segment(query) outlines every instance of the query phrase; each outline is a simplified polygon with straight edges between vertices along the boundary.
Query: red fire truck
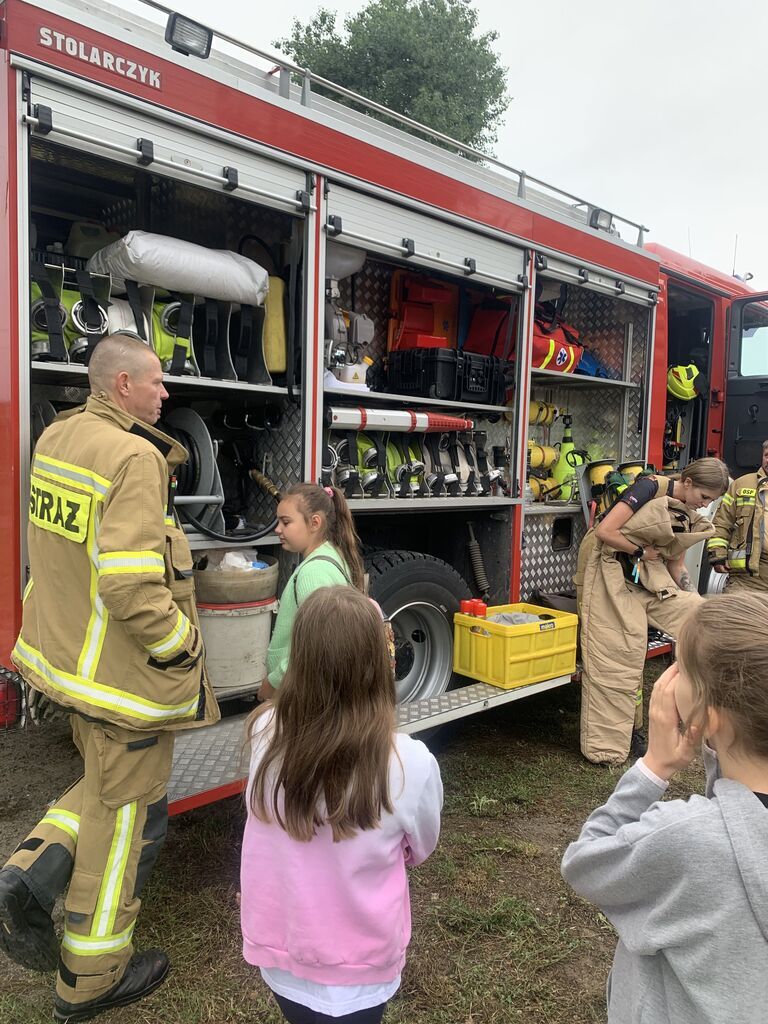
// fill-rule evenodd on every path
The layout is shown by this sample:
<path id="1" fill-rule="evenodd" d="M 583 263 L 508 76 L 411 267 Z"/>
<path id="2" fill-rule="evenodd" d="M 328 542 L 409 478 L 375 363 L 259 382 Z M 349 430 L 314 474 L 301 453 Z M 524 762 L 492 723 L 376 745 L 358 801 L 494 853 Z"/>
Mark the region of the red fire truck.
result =
<path id="1" fill-rule="evenodd" d="M 19 628 L 26 569 L 25 534 L 30 456 L 36 435 L 57 411 L 82 401 L 88 390 L 82 348 L 118 323 L 144 324 L 149 343 L 177 348 L 186 307 L 186 359 L 168 360 L 166 417 L 195 457 L 181 505 L 193 550 L 210 552 L 248 541 L 265 556 L 276 553 L 281 586 L 293 568 L 272 531 L 275 491 L 297 480 L 333 480 L 348 496 L 367 555 L 371 591 L 395 626 L 400 727 L 412 732 L 569 682 L 570 673 L 506 690 L 453 675 L 453 617 L 461 600 L 479 594 L 498 605 L 569 589 L 586 520 L 574 485 L 553 489 L 529 464 L 529 442 L 549 450 L 560 440 L 564 415 L 590 461 L 678 465 L 704 454 L 723 455 L 736 473 L 755 466 L 768 426 L 761 399 L 768 382 L 768 319 L 759 299 L 738 281 L 644 242 L 645 227 L 485 156 L 258 49 L 210 32 L 150 0 L 145 21 L 107 4 L 74 0 L 0 0 L 3 234 L 0 246 L 0 422 L 7 446 L 0 470 L 5 499 L 0 557 L 0 658 L 6 663 Z M 134 232 L 246 256 L 268 271 L 272 304 L 256 310 L 145 278 L 136 289 L 94 266 L 93 254 Z M 180 738 L 171 796 L 176 811 L 237 791 L 241 785 L 241 719 L 229 714 L 219 726 Z M 683 409 L 668 397 L 666 379 L 669 364 L 698 368 L 698 397 Z M 221 689 L 222 701 L 252 692 L 258 678 Z M 591 373 L 574 372 L 582 345 L 591 357 Z M 58 305 L 63 311 L 56 332 L 49 317 Z"/>

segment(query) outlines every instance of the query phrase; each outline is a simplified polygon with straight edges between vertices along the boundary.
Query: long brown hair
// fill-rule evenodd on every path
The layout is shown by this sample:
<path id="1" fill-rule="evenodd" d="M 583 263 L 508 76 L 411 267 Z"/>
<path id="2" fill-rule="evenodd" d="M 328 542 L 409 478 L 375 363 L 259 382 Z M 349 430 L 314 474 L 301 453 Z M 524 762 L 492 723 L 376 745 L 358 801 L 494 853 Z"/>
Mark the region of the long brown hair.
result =
<path id="1" fill-rule="evenodd" d="M 314 483 L 296 483 L 283 492 L 282 498 L 295 498 L 298 508 L 307 523 L 313 515 L 320 515 L 324 524 L 324 540 L 328 541 L 340 552 L 350 571 L 352 584 L 359 590 L 364 590 L 364 568 L 360 552 L 360 542 L 348 504 L 342 492 L 333 487 L 324 488 Z"/>
<path id="2" fill-rule="evenodd" d="M 293 624 L 289 662 L 274 704 L 274 718 L 263 755 L 256 770 L 249 800 L 253 814 L 262 821 L 276 820 L 293 839 L 308 842 L 323 823 L 331 826 L 334 842 L 353 836 L 357 830 L 376 828 L 383 810 L 392 811 L 389 789 L 389 759 L 394 748 L 395 692 L 383 621 L 373 602 L 351 587 L 325 587 L 313 592 L 300 607 Z M 268 704 L 254 711 L 247 721 L 247 735 L 253 740 L 255 722 L 272 706 Z"/>
<path id="3" fill-rule="evenodd" d="M 695 699 L 687 727 L 702 720 L 707 707 L 723 709 L 731 716 L 736 740 L 735 745 L 747 754 L 768 759 L 768 594 L 731 593 L 707 598 L 696 607 L 680 629 L 677 647 L 677 658 L 681 670 L 691 683 Z"/>
<path id="4" fill-rule="evenodd" d="M 704 457 L 690 463 L 681 470 L 673 479 L 690 479 L 694 486 L 715 492 L 719 495 L 723 494 L 729 487 L 729 471 L 727 465 L 720 459 L 713 457 Z"/>

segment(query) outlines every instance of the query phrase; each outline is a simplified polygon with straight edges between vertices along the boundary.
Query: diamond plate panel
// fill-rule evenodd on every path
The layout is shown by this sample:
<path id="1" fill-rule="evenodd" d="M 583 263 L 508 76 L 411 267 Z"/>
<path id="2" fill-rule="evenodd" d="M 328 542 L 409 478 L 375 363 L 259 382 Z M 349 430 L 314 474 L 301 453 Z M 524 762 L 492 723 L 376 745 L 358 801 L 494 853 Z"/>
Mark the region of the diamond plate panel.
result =
<path id="1" fill-rule="evenodd" d="M 586 379 L 583 384 L 558 387 L 533 381 L 530 396 L 556 405 L 573 417 L 572 430 L 576 447 L 588 450 L 591 461 L 610 457 L 619 460 L 621 449 L 621 420 L 624 389 L 601 386 L 591 387 Z M 529 437 L 542 444 L 554 444 L 562 439 L 563 429 L 561 420 L 556 420 L 551 428 L 529 426 Z"/>
<path id="2" fill-rule="evenodd" d="M 523 534 L 523 547 L 521 571 L 521 600 L 527 600 L 535 589 L 550 592 L 574 589 L 573 576 L 576 570 L 578 549 L 586 531 L 583 517 L 580 513 L 564 515 L 554 511 L 550 514 L 539 514 L 526 517 Z M 553 523 L 560 518 L 570 518 L 572 525 L 572 544 L 567 550 L 553 550 Z"/>
<path id="3" fill-rule="evenodd" d="M 233 716 L 206 728 L 178 732 L 175 743 L 173 766 L 168 788 L 169 804 L 245 779 L 248 772 L 248 748 L 245 738 L 245 715 Z M 445 721 L 471 714 L 570 682 L 568 675 L 530 685 L 508 690 L 481 683 L 463 686 L 437 697 L 402 705 L 397 708 L 397 731 L 409 733 Z"/>
<path id="4" fill-rule="evenodd" d="M 170 803 L 241 780 L 248 774 L 248 750 L 245 744 L 245 716 L 236 716 L 224 720 L 212 726 L 179 732 L 175 740 L 173 765 L 168 787 L 168 799 Z"/>
<path id="5" fill-rule="evenodd" d="M 357 312 L 364 313 L 374 321 L 374 338 L 368 347 L 367 354 L 375 360 L 384 358 L 387 351 L 387 341 L 391 280 L 395 267 L 368 259 L 359 273 L 350 278 L 342 280 L 339 284 L 341 306 Z"/>
<path id="6" fill-rule="evenodd" d="M 618 377 L 623 376 L 624 348 L 627 318 L 631 319 L 632 306 L 628 303 L 622 303 L 609 296 L 603 296 L 591 291 L 570 286 L 563 316 L 566 321 L 578 329 L 584 343 L 604 365 Z"/>

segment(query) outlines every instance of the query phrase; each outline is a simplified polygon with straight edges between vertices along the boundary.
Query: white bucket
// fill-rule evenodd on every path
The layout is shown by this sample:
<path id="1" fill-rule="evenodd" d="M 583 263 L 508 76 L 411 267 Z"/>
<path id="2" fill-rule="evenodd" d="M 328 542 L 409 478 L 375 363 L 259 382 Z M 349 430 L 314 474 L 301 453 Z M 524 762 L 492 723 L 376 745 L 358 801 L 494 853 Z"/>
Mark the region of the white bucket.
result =
<path id="1" fill-rule="evenodd" d="M 272 615 L 278 607 L 278 601 L 272 597 L 258 602 L 229 605 L 197 604 L 202 635 L 206 651 L 206 668 L 213 687 L 215 691 L 255 692 L 266 674 L 266 657 L 271 631 Z"/>

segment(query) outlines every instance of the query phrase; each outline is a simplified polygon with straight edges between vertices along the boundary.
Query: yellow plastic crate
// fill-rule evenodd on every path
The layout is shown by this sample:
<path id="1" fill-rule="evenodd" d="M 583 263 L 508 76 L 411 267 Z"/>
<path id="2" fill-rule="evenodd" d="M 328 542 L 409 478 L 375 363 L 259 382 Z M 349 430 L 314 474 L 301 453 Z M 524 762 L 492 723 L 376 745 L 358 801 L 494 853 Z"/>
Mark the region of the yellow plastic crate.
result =
<path id="1" fill-rule="evenodd" d="M 507 689 L 524 686 L 549 679 L 572 674 L 575 670 L 578 617 L 574 614 L 523 603 L 488 607 L 487 615 L 514 612 L 525 612 L 547 617 L 542 621 L 516 625 L 501 625 L 474 616 L 458 613 L 454 614 L 454 671 L 474 679 Z"/>

